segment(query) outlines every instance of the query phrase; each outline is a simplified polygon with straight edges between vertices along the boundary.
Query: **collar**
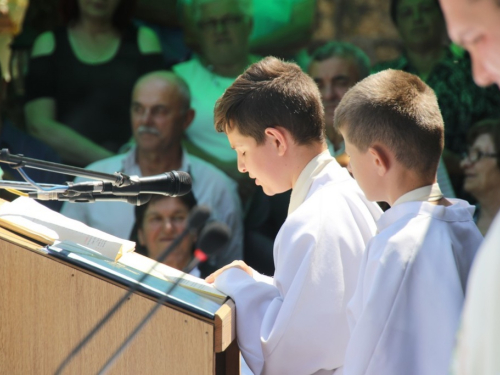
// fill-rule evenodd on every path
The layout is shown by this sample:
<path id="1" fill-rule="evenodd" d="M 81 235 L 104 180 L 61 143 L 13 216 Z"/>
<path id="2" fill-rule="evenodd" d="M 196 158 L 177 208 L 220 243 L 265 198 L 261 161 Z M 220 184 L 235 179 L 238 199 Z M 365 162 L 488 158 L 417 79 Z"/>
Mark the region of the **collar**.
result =
<path id="1" fill-rule="evenodd" d="M 425 186 L 408 192 L 397 199 L 392 206 L 393 207 L 399 204 L 412 201 L 424 201 L 433 202 L 439 200 L 444 197 L 437 182 L 433 184 Z"/>
<path id="2" fill-rule="evenodd" d="M 312 184 L 314 179 L 330 162 L 334 160 L 327 148 L 326 150 L 319 154 L 310 161 L 302 171 L 299 176 L 292 191 L 289 205 L 288 214 L 289 215 L 302 204 L 306 197 Z"/>
<path id="3" fill-rule="evenodd" d="M 141 176 L 142 174 L 138 165 L 136 161 L 136 154 L 137 146 L 134 144 L 125 155 L 125 156 L 122 162 L 122 167 L 121 172 L 130 175 L 136 175 Z M 187 151 L 182 147 L 181 165 L 179 169 L 181 171 L 187 172 L 189 173 L 191 169 L 191 165 L 189 157 Z"/>
<path id="4" fill-rule="evenodd" d="M 391 207 L 391 208 L 384 212 L 377 222 L 377 234 L 378 234 L 399 220 L 409 215 L 429 216 L 442 221 L 446 221 L 450 222 L 455 221 L 473 220 L 473 215 L 476 208 L 467 202 L 459 199 L 446 198 L 453 204 L 450 206 L 446 206 L 431 204 L 427 201 L 411 201 Z"/>

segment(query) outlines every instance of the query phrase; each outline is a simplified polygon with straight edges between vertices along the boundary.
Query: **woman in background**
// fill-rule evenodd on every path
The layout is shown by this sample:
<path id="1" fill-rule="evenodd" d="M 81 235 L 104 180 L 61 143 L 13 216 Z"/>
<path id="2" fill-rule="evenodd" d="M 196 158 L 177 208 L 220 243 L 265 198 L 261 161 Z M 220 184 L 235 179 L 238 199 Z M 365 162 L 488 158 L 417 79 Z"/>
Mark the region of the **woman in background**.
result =
<path id="1" fill-rule="evenodd" d="M 135 213 L 136 219 L 136 225 L 132 233 L 132 239 L 137 241 L 137 246 L 136 251 L 151 258 L 156 260 L 174 240 L 185 230 L 190 212 L 197 203 L 195 197 L 191 192 L 185 195 L 174 197 L 158 195 L 154 195 L 147 204 L 136 207 Z M 188 234 L 170 254 L 166 258 L 162 263 L 179 270 L 183 270 L 191 260 L 195 245 L 195 239 L 192 235 Z M 201 274 L 200 269 L 196 268 L 190 273 L 198 277 L 205 276 Z"/>
<path id="2" fill-rule="evenodd" d="M 496 214 L 500 209 L 500 119 L 493 120 L 484 120 L 477 123 L 470 129 L 468 136 L 469 152 L 465 154 L 461 164 L 465 174 L 464 189 L 476 198 L 478 202 L 477 215 L 476 223 L 482 234 L 486 234 Z"/>
<path id="3" fill-rule="evenodd" d="M 97 160 L 111 156 L 130 138 L 131 130 L 129 117 L 130 97 L 133 85 L 140 76 L 147 72 L 164 68 L 158 39 L 152 30 L 143 27 L 137 28 L 130 24 L 136 0 L 110 0 L 106 1 L 84 0 L 62 0 L 61 7 L 66 26 L 41 34 L 34 42 L 26 83 L 26 98 L 25 113 L 28 130 L 38 138 L 55 149 L 66 163 L 79 166 L 85 166 Z"/>

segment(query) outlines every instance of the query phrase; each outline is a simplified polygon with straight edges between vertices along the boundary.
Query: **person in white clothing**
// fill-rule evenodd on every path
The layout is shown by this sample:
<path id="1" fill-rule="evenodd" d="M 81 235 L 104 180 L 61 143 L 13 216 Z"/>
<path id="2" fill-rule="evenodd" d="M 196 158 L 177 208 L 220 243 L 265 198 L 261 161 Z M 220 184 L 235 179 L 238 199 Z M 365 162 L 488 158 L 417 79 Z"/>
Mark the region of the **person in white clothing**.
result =
<path id="1" fill-rule="evenodd" d="M 343 135 L 347 153 L 350 157 L 349 169 L 369 200 L 389 203 L 390 207 L 377 222 L 377 235 L 370 241 L 364 254 L 355 293 L 347 308 L 351 337 L 347 348 L 344 375 L 400 375 L 447 374 L 461 313 L 469 271 L 482 237 L 473 220 L 474 207 L 462 200 L 449 200 L 444 197 L 436 181 L 437 168 L 444 144 L 444 125 L 436 97 L 432 89 L 414 74 L 389 69 L 368 77 L 358 83 L 345 94 L 335 113 L 335 127 Z"/>
<path id="2" fill-rule="evenodd" d="M 464 309 L 453 366 L 452 374 L 469 375 L 495 375 L 500 373 L 500 357 L 498 353 L 500 345 L 500 270 L 500 213 L 497 213 L 495 218 L 481 247 L 472 269 Z M 495 84 L 500 87 L 500 61 L 498 57 L 500 52 L 500 2 L 496 0 L 440 0 L 440 4 L 444 13 L 450 38 L 456 43 L 467 49 L 471 56 L 474 81 L 481 86 Z"/>
<path id="3" fill-rule="evenodd" d="M 206 280 L 231 297 L 236 303 L 238 343 L 247 364 L 255 374 L 325 374 L 340 373 L 349 336 L 346 312 L 346 304 L 354 290 L 363 249 L 375 232 L 375 221 L 382 212 L 375 203 L 368 202 L 346 169 L 342 168 L 328 152 L 325 141 L 324 115 L 319 91 L 313 80 L 295 64 L 287 63 L 271 56 L 252 65 L 228 88 L 215 107 L 216 130 L 226 133 L 232 148 L 236 151 L 240 173 L 248 173 L 268 196 L 292 189 L 288 215 L 276 238 L 274 246 L 275 277 L 263 276 L 239 260 L 211 274 Z"/>
<path id="4" fill-rule="evenodd" d="M 333 124 L 334 118 L 334 112 L 341 99 L 350 87 L 370 74 L 370 62 L 369 58 L 361 49 L 350 43 L 335 41 L 331 41 L 325 43 L 317 48 L 311 55 L 311 60 L 308 69 L 309 74 L 317 84 L 320 90 L 325 110 L 325 121 L 328 147 L 331 153 L 342 166 L 347 166 L 349 159 L 345 153 L 344 143 L 341 134 L 335 131 Z M 438 167 L 437 176 L 438 182 L 445 197 L 454 198 L 455 194 L 445 165 L 441 157 Z"/>
<path id="5" fill-rule="evenodd" d="M 232 236 L 229 244 L 225 250 L 212 259 L 209 268 L 216 269 L 242 257 L 243 237 L 242 211 L 236 184 L 222 172 L 210 164 L 194 156 L 190 155 L 182 148 L 181 141 L 184 130 L 190 125 L 195 113 L 190 107 L 190 96 L 188 87 L 182 79 L 171 72 L 166 71 L 151 72 L 138 80 L 132 93 L 131 116 L 132 128 L 136 144 L 126 153 L 108 158 L 89 165 L 86 169 L 107 173 L 122 172 L 128 175 L 151 176 L 174 170 L 189 172 L 192 178 L 192 191 L 199 204 L 207 206 L 211 209 L 213 219 L 226 223 L 231 228 Z M 82 203 L 64 203 L 61 213 L 93 227 L 122 238 L 129 238 L 134 222 L 134 207 L 128 204 L 115 202 L 97 202 L 92 204 Z M 80 177 L 75 182 L 84 181 Z"/>

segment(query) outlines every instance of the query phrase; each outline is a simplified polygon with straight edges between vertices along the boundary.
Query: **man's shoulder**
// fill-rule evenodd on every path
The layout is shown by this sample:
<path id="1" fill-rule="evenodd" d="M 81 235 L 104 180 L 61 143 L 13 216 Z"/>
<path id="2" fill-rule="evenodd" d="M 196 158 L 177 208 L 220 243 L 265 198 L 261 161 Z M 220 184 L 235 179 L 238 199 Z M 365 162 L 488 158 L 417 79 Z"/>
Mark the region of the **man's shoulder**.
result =
<path id="1" fill-rule="evenodd" d="M 236 190 L 236 182 L 229 177 L 223 172 L 212 164 L 202 159 L 191 154 L 189 154 L 189 160 L 192 176 L 193 174 L 193 183 L 197 183 L 201 185 L 220 186 L 221 188 L 225 188 L 232 189 Z"/>
<path id="2" fill-rule="evenodd" d="M 222 217 L 235 214 L 241 216 L 241 204 L 238 193 L 236 182 L 230 178 L 224 173 L 211 164 L 203 160 L 192 155 L 189 155 L 189 172 L 192 178 L 192 190 L 199 203 L 207 205 L 211 207 Z"/>
<path id="3" fill-rule="evenodd" d="M 186 61 L 176 64 L 172 66 L 172 70 L 177 74 L 181 76 L 185 79 L 187 79 L 191 78 L 189 74 L 193 74 L 194 72 L 198 72 L 202 70 L 202 66 L 199 60 L 195 57 L 192 58 Z"/>
<path id="4" fill-rule="evenodd" d="M 118 171 L 121 169 L 123 161 L 127 156 L 127 154 L 119 154 L 103 159 L 99 160 L 88 165 L 85 169 L 108 173 L 113 173 Z"/>

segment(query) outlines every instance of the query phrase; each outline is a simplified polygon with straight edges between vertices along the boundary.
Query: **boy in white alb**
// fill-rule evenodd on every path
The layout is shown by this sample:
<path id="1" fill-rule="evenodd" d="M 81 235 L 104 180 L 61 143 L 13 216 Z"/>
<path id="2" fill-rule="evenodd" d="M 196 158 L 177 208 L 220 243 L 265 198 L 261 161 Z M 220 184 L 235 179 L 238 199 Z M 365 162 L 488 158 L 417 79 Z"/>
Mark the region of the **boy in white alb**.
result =
<path id="1" fill-rule="evenodd" d="M 382 213 L 376 204 L 368 202 L 348 171 L 340 167 L 326 148 L 323 109 L 319 92 L 313 80 L 296 65 L 273 58 L 267 58 L 250 66 L 226 91 L 216 104 L 215 119 L 217 130 L 225 132 L 237 154 L 239 171 L 250 175 L 266 194 L 271 195 L 293 189 L 287 218 L 276 238 L 274 246 L 275 273 L 273 278 L 262 275 L 240 261 L 223 268 L 207 278 L 207 282 L 214 282 L 216 287 L 230 296 L 236 302 L 238 343 L 246 362 L 255 374 L 332 374 L 342 367 L 349 334 L 346 312 L 346 305 L 354 290 L 363 251 L 375 231 L 375 222 Z"/>
<path id="2" fill-rule="evenodd" d="M 469 269 L 482 237 L 473 221 L 474 208 L 465 201 L 444 199 L 436 181 L 436 172 L 443 145 L 443 122 L 434 92 L 416 76 L 401 71 L 387 70 L 371 76 L 358 83 L 344 96 L 335 113 L 335 127 L 343 134 L 350 161 L 350 170 L 369 200 L 386 202 L 391 206 L 377 222 L 377 235 L 370 241 L 364 254 L 355 293 L 347 308 L 351 335 L 346 354 L 344 375 L 360 374 L 411 375 L 447 374 L 463 303 Z"/>

